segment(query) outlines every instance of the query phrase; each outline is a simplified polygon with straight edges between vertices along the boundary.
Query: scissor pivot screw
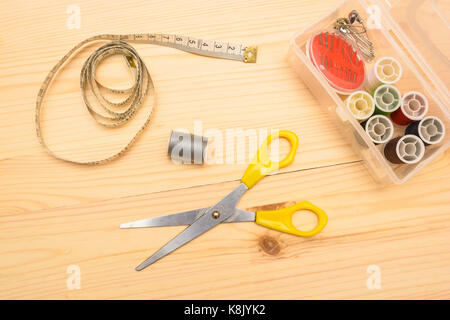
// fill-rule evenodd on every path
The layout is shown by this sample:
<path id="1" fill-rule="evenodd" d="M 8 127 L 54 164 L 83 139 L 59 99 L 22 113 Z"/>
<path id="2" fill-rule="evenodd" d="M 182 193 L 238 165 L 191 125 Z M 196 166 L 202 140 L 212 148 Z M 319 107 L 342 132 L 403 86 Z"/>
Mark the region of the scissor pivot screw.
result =
<path id="1" fill-rule="evenodd" d="M 220 212 L 216 211 L 215 210 L 212 214 L 212 216 L 214 219 L 218 219 L 220 216 Z"/>

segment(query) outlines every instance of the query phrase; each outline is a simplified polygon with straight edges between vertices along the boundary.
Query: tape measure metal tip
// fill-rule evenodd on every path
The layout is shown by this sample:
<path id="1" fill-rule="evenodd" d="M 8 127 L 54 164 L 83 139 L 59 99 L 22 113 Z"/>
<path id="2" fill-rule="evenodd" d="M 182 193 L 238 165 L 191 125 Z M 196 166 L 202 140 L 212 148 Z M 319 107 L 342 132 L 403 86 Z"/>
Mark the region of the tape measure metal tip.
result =
<path id="1" fill-rule="evenodd" d="M 257 46 L 246 46 L 244 52 L 244 60 L 242 60 L 246 63 L 256 63 L 257 55 Z"/>

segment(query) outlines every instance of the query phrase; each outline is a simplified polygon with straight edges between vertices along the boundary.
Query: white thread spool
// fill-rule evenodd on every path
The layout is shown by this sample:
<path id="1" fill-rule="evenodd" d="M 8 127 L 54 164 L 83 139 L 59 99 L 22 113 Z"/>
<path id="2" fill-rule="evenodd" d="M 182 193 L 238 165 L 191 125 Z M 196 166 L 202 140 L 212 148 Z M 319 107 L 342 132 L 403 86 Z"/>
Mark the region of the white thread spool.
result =
<path id="1" fill-rule="evenodd" d="M 381 84 L 393 84 L 397 82 L 400 78 L 402 74 L 402 69 L 401 65 L 395 58 L 391 57 L 382 57 L 376 61 L 374 66 L 368 73 L 367 78 L 367 82 L 366 86 L 369 92 L 373 90 L 373 89 Z"/>

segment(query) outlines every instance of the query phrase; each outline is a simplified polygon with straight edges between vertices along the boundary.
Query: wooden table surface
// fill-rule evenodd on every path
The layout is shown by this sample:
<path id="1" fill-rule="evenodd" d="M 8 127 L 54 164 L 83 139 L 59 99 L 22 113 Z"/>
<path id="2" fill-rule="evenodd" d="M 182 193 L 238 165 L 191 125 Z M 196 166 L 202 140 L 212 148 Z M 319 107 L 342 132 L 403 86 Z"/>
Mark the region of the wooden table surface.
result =
<path id="1" fill-rule="evenodd" d="M 65 1 L 34 2 L 18 0 L 12 5 L 1 3 L 0 38 L 0 94 L 0 298 L 76 299 L 93 298 L 184 299 L 307 299 L 450 298 L 450 159 L 448 151 L 405 185 L 382 188 L 374 182 L 360 159 L 347 144 L 305 85 L 286 63 L 286 54 L 291 36 L 338 4 L 338 0 L 228 1 L 137 1 L 133 2 Z M 157 97 L 151 123 L 128 153 L 109 164 L 88 167 L 70 164 L 50 157 L 39 144 L 35 134 L 34 114 L 36 95 L 48 71 L 75 44 L 90 36 L 103 33 L 140 33 L 163 32 L 259 45 L 258 64 L 250 64 L 202 57 L 169 48 L 140 44 L 134 45 L 146 63 L 154 81 Z M 171 129 L 184 128 L 192 132 L 195 121 L 201 121 L 202 129 L 285 129 L 295 131 L 300 138 L 299 151 L 294 163 L 277 174 L 267 177 L 246 194 L 239 204 L 242 209 L 307 199 L 328 212 L 329 223 L 322 233 L 307 239 L 279 233 L 251 223 L 221 225 L 140 273 L 133 268 L 178 233 L 183 227 L 119 230 L 120 223 L 212 205 L 237 185 L 248 163 L 197 166 L 175 165 L 166 157 L 167 142 Z M 86 113 L 79 91 L 79 71 L 90 50 L 84 50 L 58 77 L 45 103 L 43 125 L 49 145 L 59 153 L 82 160 L 104 155 L 122 145 L 143 118 L 138 117 L 123 129 L 101 130 Z M 80 29 L 67 28 L 71 4 L 80 7 Z M 106 80 L 120 79 L 120 71 L 100 70 Z M 79 287 L 73 285 L 72 267 L 79 269 Z M 380 288 L 366 285 L 375 276 L 379 276 Z"/>

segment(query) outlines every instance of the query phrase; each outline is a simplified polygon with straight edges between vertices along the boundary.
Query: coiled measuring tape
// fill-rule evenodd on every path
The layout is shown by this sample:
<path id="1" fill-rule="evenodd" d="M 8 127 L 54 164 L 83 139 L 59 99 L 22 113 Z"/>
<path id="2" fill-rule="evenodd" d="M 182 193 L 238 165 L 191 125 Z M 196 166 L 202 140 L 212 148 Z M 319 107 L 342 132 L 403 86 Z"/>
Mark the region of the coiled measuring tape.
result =
<path id="1" fill-rule="evenodd" d="M 100 47 L 91 54 L 82 67 L 80 78 L 80 86 L 84 103 L 87 109 L 97 123 L 106 127 L 117 127 L 129 121 L 141 105 L 146 95 L 154 93 L 154 85 L 145 64 L 136 51 L 129 43 L 139 43 L 152 44 L 170 47 L 204 56 L 241 61 L 248 63 L 256 63 L 257 47 L 225 42 L 198 39 L 184 36 L 163 34 L 139 34 L 119 35 L 105 34 L 91 37 L 79 43 L 66 54 L 51 70 L 42 84 L 37 97 L 35 114 L 36 130 L 37 137 L 40 143 L 47 152 L 55 158 L 73 163 L 92 165 L 108 162 L 118 157 L 128 150 L 150 121 L 155 99 L 151 102 L 149 115 L 141 126 L 124 147 L 114 154 L 98 160 L 78 161 L 69 159 L 55 153 L 48 147 L 42 135 L 40 115 L 45 94 L 58 73 L 72 58 L 76 56 L 76 52 L 86 45 L 93 42 L 110 40 L 112 41 Z M 134 76 L 134 82 L 130 87 L 123 89 L 114 89 L 103 85 L 96 79 L 95 70 L 102 60 L 113 55 L 123 55 Z M 116 94 L 122 94 L 126 97 L 118 102 L 109 100 L 101 91 Z M 91 98 L 86 95 L 88 89 L 92 92 Z M 93 99 L 98 106 L 94 107 L 90 99 Z"/>

